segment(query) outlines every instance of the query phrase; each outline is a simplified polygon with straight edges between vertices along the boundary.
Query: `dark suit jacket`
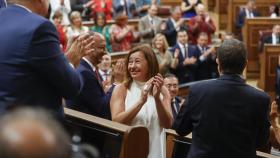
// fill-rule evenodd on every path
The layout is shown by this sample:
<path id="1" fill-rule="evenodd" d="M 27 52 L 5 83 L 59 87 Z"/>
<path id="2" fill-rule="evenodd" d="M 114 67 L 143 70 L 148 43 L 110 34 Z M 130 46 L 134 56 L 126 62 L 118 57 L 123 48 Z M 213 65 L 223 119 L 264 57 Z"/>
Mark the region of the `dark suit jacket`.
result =
<path id="1" fill-rule="evenodd" d="M 256 89 L 246 84 L 244 80 L 239 75 L 222 75 L 221 77 L 215 80 L 203 81 L 190 87 L 189 93 L 187 101 L 181 108 L 174 125 L 176 132 L 180 135 L 185 135 L 192 132 L 192 145 L 187 158 L 256 158 L 256 148 L 266 144 L 269 137 L 269 130 L 270 124 L 268 120 L 269 98 L 267 94 Z"/>
<path id="2" fill-rule="evenodd" d="M 236 18 L 236 23 L 235 25 L 237 29 L 241 29 L 243 27 L 246 17 L 246 13 L 245 8 L 242 8 L 239 12 L 238 16 Z M 255 10 L 251 13 L 253 13 L 254 17 L 256 17 L 260 16 L 260 13 L 257 11 Z"/>
<path id="3" fill-rule="evenodd" d="M 0 0 L 0 9 L 6 7 L 6 0 Z"/>
<path id="4" fill-rule="evenodd" d="M 106 95 L 101 84 L 98 80 L 95 73 L 92 69 L 90 65 L 84 60 L 82 59 L 80 64 L 77 69 L 78 72 L 83 76 L 84 80 L 84 86 L 80 94 L 75 99 L 69 100 L 66 101 L 67 106 L 70 108 L 99 117 L 110 119 L 111 116 L 110 111 L 109 104 L 112 90 Z"/>
<path id="5" fill-rule="evenodd" d="M 0 10 L 0 21 L 1 25 L 0 30 L 0 75 L 0 113 L 4 112 L 13 105 L 25 105 L 40 106 L 58 113 L 62 116 L 62 97 L 67 98 L 71 98 L 77 96 L 80 90 L 83 85 L 82 80 L 70 65 L 61 51 L 57 34 L 56 29 L 50 21 L 36 14 L 32 13 L 21 7 L 14 5 L 12 5 Z"/>
<path id="6" fill-rule="evenodd" d="M 91 0 L 70 0 L 71 8 L 72 11 L 77 11 L 81 12 L 81 14 L 83 18 L 83 20 L 89 20 L 91 15 L 90 15 L 92 10 L 91 10 L 89 6 L 89 8 L 85 8 L 82 6 L 90 1 Z"/>
<path id="7" fill-rule="evenodd" d="M 182 50 L 180 48 L 179 44 L 176 44 L 171 50 L 173 56 L 174 58 L 174 53 L 176 49 L 178 49 L 180 50 L 179 57 L 179 63 L 175 70 L 171 68 L 171 72 L 175 74 L 178 79 L 180 84 L 196 80 L 196 72 L 198 64 L 199 63 L 197 63 L 193 65 L 183 65 L 183 63 L 185 59 L 182 54 Z M 194 50 L 197 49 L 192 45 L 188 45 L 188 57 L 192 57 L 193 56 L 197 58 L 197 60 L 199 56 L 198 55 L 200 54 L 195 54 L 198 52 Z"/>
<path id="8" fill-rule="evenodd" d="M 200 61 L 198 58 L 198 65 L 196 73 L 197 80 L 202 80 L 209 79 L 213 78 L 217 76 L 217 66 L 215 58 L 213 58 L 212 54 L 209 54 L 205 60 L 204 61 Z M 203 52 L 202 52 L 198 46 L 199 45 L 195 45 L 196 49 L 194 50 L 196 51 L 195 54 L 199 54 L 199 58 L 201 56 Z M 209 49 L 209 47 L 206 47 L 206 49 Z"/>
<path id="9" fill-rule="evenodd" d="M 166 22 L 166 27 L 165 31 L 162 32 L 165 34 L 167 40 L 170 47 L 172 47 L 176 44 L 177 38 L 177 32 L 173 24 L 171 19 L 169 18 Z M 187 32 L 187 26 L 183 25 L 185 26 L 181 26 L 180 29 L 185 29 Z"/>
<path id="10" fill-rule="evenodd" d="M 173 118 L 175 120 L 180 109 L 180 104 L 182 100 L 181 98 L 177 97 L 175 97 L 175 102 L 174 103 L 176 107 L 176 110 L 175 109 L 174 105 L 172 103 L 171 101 L 171 106 Z M 177 113 L 176 111 L 177 110 Z"/>

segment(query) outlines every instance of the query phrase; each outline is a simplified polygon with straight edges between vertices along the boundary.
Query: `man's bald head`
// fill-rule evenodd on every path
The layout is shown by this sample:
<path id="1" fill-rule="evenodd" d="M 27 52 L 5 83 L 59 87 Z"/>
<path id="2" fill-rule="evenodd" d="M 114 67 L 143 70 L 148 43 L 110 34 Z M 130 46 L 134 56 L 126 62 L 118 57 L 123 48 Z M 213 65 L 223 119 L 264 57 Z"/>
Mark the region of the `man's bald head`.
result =
<path id="1" fill-rule="evenodd" d="M 87 55 L 86 58 L 90 60 L 92 64 L 96 66 L 101 62 L 102 58 L 102 56 L 106 54 L 106 47 L 105 47 L 106 45 L 105 38 L 102 34 L 95 32 L 89 32 L 90 34 L 93 38 L 94 44 L 93 43 L 91 50 L 92 48 L 92 50 L 91 54 Z"/>
<path id="2" fill-rule="evenodd" d="M 0 121 L 0 147 L 0 157 L 3 158 L 70 158 L 70 141 L 67 135 L 63 130 L 58 123 L 57 123 L 49 116 L 45 112 L 41 111 L 36 111 L 28 109 L 23 110 L 18 110 L 7 115 L 3 117 Z"/>

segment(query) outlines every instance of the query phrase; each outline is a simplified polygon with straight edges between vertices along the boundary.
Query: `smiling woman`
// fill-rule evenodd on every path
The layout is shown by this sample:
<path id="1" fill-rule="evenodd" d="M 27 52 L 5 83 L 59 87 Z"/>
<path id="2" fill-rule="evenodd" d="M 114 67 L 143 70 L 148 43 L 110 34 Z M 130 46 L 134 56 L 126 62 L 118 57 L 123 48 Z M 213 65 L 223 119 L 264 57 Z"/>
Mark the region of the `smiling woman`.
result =
<path id="1" fill-rule="evenodd" d="M 170 128 L 172 123 L 172 118 L 170 102 L 170 96 L 168 91 L 163 85 L 163 79 L 159 73 L 158 63 L 153 51 L 149 46 L 145 45 L 141 45 L 134 48 L 129 52 L 127 59 L 126 65 L 127 69 L 126 74 L 126 81 L 120 85 L 117 86 L 113 92 L 110 104 L 112 117 L 112 120 L 118 122 L 133 126 L 137 125 L 146 126 L 149 131 L 149 153 L 148 158 L 165 158 L 165 150 L 164 146 L 165 142 L 165 135 L 164 128 Z"/>

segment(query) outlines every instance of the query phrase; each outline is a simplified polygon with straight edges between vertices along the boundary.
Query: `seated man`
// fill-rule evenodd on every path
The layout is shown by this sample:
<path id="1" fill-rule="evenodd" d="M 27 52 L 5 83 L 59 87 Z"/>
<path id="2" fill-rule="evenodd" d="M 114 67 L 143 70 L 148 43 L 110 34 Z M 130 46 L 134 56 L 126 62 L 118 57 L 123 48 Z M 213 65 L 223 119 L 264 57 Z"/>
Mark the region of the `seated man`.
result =
<path id="1" fill-rule="evenodd" d="M 178 66 L 177 64 L 176 68 L 171 68 L 171 73 L 175 74 L 178 79 L 180 84 L 185 83 L 196 80 L 196 74 L 198 63 L 197 59 L 199 54 L 195 51 L 195 47 L 193 45 L 189 45 L 188 42 L 188 36 L 186 31 L 184 30 L 180 30 L 178 31 L 177 44 L 172 48 L 171 52 L 173 52 L 173 56 L 175 60 L 178 60 Z"/>
<path id="2" fill-rule="evenodd" d="M 44 111 L 40 110 L 36 110 L 29 108 L 25 109 L 21 108 L 14 111 L 3 116 L 0 120 L 0 157 L 3 158 L 71 158 L 71 153 L 70 138 L 60 125 L 50 116 Z"/>
<path id="3" fill-rule="evenodd" d="M 176 76 L 172 74 L 167 74 L 164 79 L 164 85 L 166 86 L 169 91 L 170 95 L 172 99 L 171 102 L 171 106 L 173 117 L 174 121 L 175 120 L 182 104 L 183 104 L 184 100 L 184 99 L 178 96 L 177 97 L 179 90 L 179 84 L 178 80 Z"/>

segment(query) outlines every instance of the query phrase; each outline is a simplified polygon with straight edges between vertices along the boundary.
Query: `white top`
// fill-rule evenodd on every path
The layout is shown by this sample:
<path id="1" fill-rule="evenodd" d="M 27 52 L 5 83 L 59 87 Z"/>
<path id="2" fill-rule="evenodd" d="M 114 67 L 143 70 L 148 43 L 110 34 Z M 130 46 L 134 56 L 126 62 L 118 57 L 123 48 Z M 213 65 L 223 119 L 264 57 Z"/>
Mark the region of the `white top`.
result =
<path id="1" fill-rule="evenodd" d="M 277 40 L 278 37 L 273 33 L 272 34 L 272 44 L 275 45 L 277 44 L 277 41 L 279 44 L 280 41 L 278 41 Z"/>
<path id="2" fill-rule="evenodd" d="M 254 16 L 253 12 L 249 12 L 249 10 L 247 9 L 245 9 L 247 19 L 248 18 L 254 18 Z"/>
<path id="3" fill-rule="evenodd" d="M 51 10 L 51 14 L 50 18 L 52 22 L 52 18 L 56 10 L 60 10 L 62 13 L 62 19 L 61 24 L 64 25 L 69 25 L 70 23 L 70 21 L 68 15 L 71 11 L 71 9 L 70 0 L 64 0 L 64 5 L 61 5 L 60 1 L 62 0 L 50 0 Z"/>
<path id="4" fill-rule="evenodd" d="M 77 36 L 84 32 L 88 32 L 89 30 L 89 28 L 85 26 L 82 26 L 81 29 L 74 29 L 73 27 L 69 26 L 67 29 L 66 35 L 68 39 L 69 39 L 74 36 Z"/>
<path id="5" fill-rule="evenodd" d="M 156 107 L 155 101 L 153 96 L 149 95 L 146 102 L 133 120 L 131 124 L 132 126 L 139 125 L 146 126 L 149 132 L 149 153 L 148 158 L 164 158 L 166 157 L 165 134 L 164 127 L 163 129 L 160 125 Z M 125 101 L 125 110 L 129 109 L 132 106 L 136 103 L 138 99 L 141 95 L 141 90 L 145 83 L 141 83 L 139 82 L 133 81 L 129 90 L 127 90 L 127 95 Z"/>

